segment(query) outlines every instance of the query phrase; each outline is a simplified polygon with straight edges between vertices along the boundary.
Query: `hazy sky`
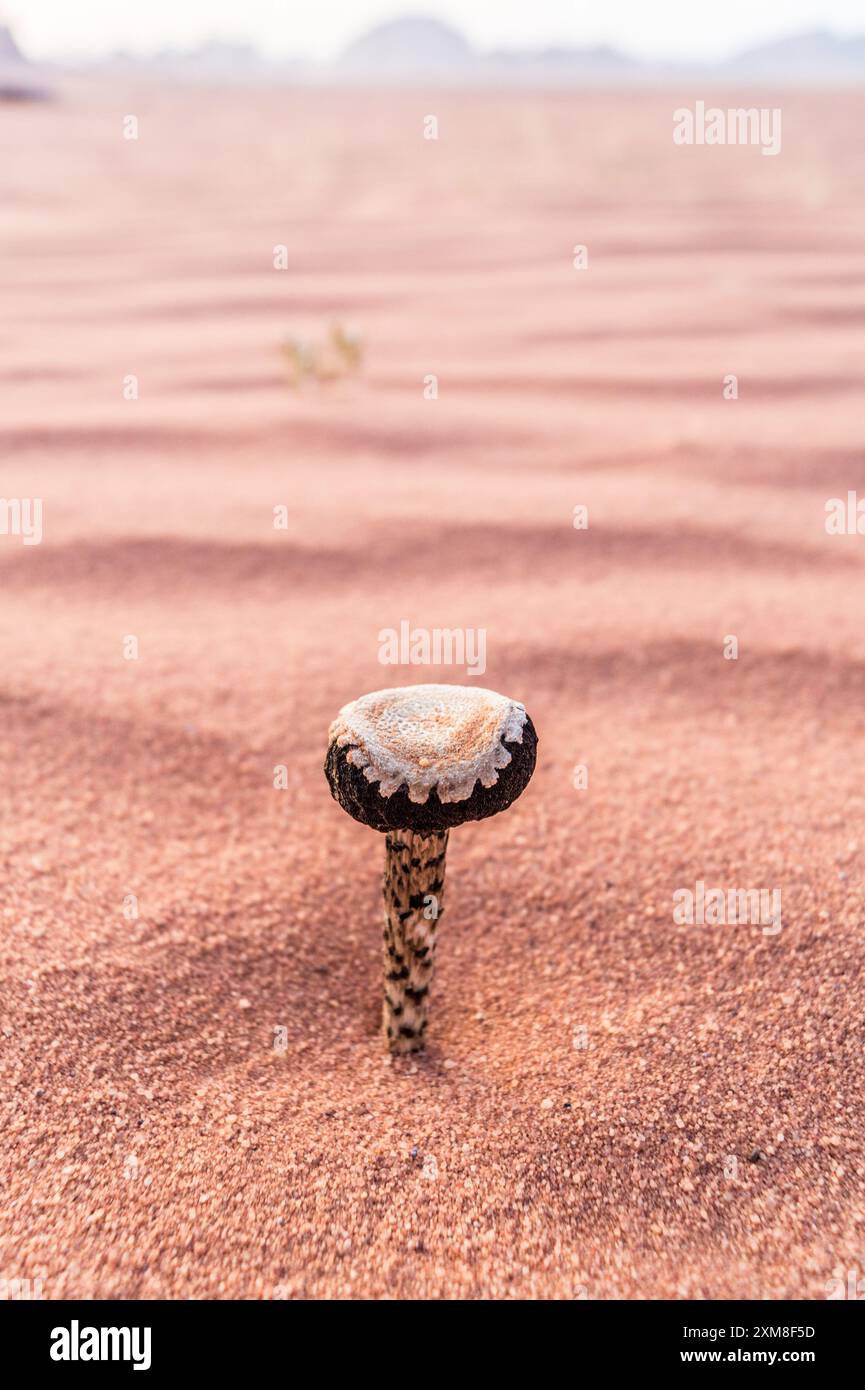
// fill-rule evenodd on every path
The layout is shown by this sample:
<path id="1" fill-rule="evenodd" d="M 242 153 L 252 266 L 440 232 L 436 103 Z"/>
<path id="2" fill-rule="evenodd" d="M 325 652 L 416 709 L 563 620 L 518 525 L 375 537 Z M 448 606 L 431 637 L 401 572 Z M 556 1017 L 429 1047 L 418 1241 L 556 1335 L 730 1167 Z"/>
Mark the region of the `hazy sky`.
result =
<path id="1" fill-rule="evenodd" d="M 0 12 L 12 25 L 27 56 L 49 58 L 95 54 L 122 48 L 145 53 L 166 45 L 190 45 L 212 37 L 246 40 L 273 56 L 333 57 L 353 38 L 374 23 L 408 13 L 425 13 L 457 25 L 479 48 L 609 43 L 635 55 L 707 58 L 724 57 L 752 43 L 809 28 L 833 28 L 842 33 L 865 32 L 864 0 L 723 0 L 595 0 L 433 0 L 402 3 L 398 0 L 0 0 Z"/>

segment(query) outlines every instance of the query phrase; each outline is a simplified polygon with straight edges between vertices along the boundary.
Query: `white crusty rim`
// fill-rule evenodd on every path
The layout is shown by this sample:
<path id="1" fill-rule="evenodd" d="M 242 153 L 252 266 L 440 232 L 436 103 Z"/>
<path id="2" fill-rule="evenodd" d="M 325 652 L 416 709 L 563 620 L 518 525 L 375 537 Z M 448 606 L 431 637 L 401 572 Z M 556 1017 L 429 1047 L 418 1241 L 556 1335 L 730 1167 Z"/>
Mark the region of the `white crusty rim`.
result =
<path id="1" fill-rule="evenodd" d="M 369 783 L 378 782 L 380 794 L 386 798 L 405 786 L 412 803 L 424 804 L 434 787 L 441 803 L 460 802 L 470 797 L 478 781 L 488 789 L 498 781 L 498 772 L 511 762 L 513 756 L 504 746 L 504 742 L 521 743 L 527 716 L 525 705 L 492 691 L 476 687 L 422 685 L 369 693 L 343 707 L 330 727 L 329 739 L 340 747 L 350 745 L 347 760 L 361 769 Z M 486 697 L 502 706 L 495 737 L 491 743 L 475 756 L 453 760 L 443 749 L 440 758 L 430 760 L 428 766 L 421 767 L 407 757 L 401 757 L 377 741 L 375 731 L 363 721 L 363 704 L 386 696 L 413 693 L 426 695 L 442 691 L 442 698 L 453 701 L 457 690 L 469 698 Z"/>

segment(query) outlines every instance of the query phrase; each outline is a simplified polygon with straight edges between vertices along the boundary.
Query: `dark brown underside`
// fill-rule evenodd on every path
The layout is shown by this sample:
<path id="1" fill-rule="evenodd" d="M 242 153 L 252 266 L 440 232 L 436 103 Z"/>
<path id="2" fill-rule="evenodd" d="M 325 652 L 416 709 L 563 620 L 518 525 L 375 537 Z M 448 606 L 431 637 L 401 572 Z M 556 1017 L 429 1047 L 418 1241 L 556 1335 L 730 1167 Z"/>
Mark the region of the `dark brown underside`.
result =
<path id="1" fill-rule="evenodd" d="M 380 794 L 378 782 L 369 782 L 361 769 L 348 761 L 350 746 L 338 747 L 334 742 L 329 746 L 324 770 L 334 797 L 344 809 L 357 820 L 381 832 L 393 829 L 405 829 L 428 835 L 471 821 L 485 818 L 507 808 L 521 793 L 532 776 L 536 760 L 537 736 L 531 720 L 527 718 L 521 743 L 504 743 L 505 748 L 511 753 L 511 762 L 499 771 L 496 783 L 488 789 L 477 783 L 471 795 L 464 801 L 441 803 L 434 788 L 425 803 L 412 803 L 404 786 L 386 798 Z"/>

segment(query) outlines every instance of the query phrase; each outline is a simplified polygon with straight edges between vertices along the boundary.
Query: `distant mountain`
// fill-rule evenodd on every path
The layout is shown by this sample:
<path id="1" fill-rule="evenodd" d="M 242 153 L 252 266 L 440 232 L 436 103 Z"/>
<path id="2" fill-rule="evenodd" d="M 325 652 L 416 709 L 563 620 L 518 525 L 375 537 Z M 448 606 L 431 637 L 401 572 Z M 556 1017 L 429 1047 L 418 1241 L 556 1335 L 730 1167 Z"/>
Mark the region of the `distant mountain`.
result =
<path id="1" fill-rule="evenodd" d="M 729 66 L 738 75 L 752 75 L 780 79 L 786 78 L 815 80 L 836 77 L 848 78 L 865 77 L 865 35 L 843 38 L 826 30 L 817 30 L 788 37 L 747 50 L 736 57 Z"/>
<path id="2" fill-rule="evenodd" d="M 47 87 L 38 71 L 27 62 L 20 51 L 8 26 L 0 24 L 0 100 L 8 101 L 41 99 L 48 95 Z"/>
<path id="3" fill-rule="evenodd" d="M 504 50 L 491 52 L 486 59 L 489 77 L 541 83 L 584 82 L 594 83 L 608 79 L 625 80 L 641 72 L 643 65 L 608 46 L 582 49 L 556 47 L 540 50 Z"/>
<path id="4" fill-rule="evenodd" d="M 567 90 L 604 86 L 638 87 L 720 82 L 738 85 L 833 82 L 865 85 L 865 35 L 844 38 L 825 30 L 801 33 L 748 49 L 728 61 L 716 64 L 639 60 L 606 46 L 581 48 L 557 46 L 528 50 L 477 51 L 456 28 L 430 15 L 415 14 L 379 24 L 352 42 L 334 63 L 320 63 L 267 58 L 248 44 L 210 41 L 188 50 L 167 49 L 145 56 L 120 53 L 86 63 L 60 66 L 53 71 L 152 75 L 182 82 L 245 83 L 290 83 L 298 85 L 377 84 L 407 84 L 425 80 L 438 85 L 525 87 Z M 0 99 L 47 95 L 44 74 L 24 60 L 9 29 L 0 23 Z"/>
<path id="5" fill-rule="evenodd" d="M 638 62 L 609 47 L 602 46 L 592 48 L 578 49 L 566 47 L 555 47 L 538 50 L 500 50 L 492 52 L 489 56 L 490 61 L 501 63 L 525 63 L 545 65 L 554 68 L 587 67 L 620 68 L 638 66 Z"/>
<path id="6" fill-rule="evenodd" d="M 355 73 L 368 73 L 375 76 L 408 77 L 421 73 L 434 73 L 442 75 L 465 72 L 477 64 L 477 57 L 464 37 L 454 28 L 434 18 L 425 16 L 409 16 L 377 26 L 351 44 L 345 51 L 339 65 Z"/>
<path id="7" fill-rule="evenodd" d="M 23 62 L 23 57 L 8 26 L 0 24 L 0 63 L 11 62 Z"/>
<path id="8" fill-rule="evenodd" d="M 118 50 L 105 62 L 115 71 L 156 69 L 161 74 L 178 80 L 247 82 L 259 80 L 288 66 L 269 64 L 252 45 L 212 40 L 190 49 L 166 48 L 146 57 Z"/>
<path id="9" fill-rule="evenodd" d="M 604 83 L 649 84 L 670 80 L 723 78 L 732 82 L 836 79 L 851 81 L 865 80 L 865 36 L 844 39 L 825 30 L 780 39 L 745 51 L 728 62 L 715 65 L 675 62 L 650 62 L 633 59 L 610 47 L 577 48 L 556 47 L 534 50 L 502 50 L 484 54 L 474 51 L 457 30 L 433 18 L 414 15 L 379 25 L 351 44 L 336 67 L 338 75 L 385 81 L 410 80 L 420 74 L 454 82 L 487 84 L 500 82 L 545 86 L 591 85 Z"/>

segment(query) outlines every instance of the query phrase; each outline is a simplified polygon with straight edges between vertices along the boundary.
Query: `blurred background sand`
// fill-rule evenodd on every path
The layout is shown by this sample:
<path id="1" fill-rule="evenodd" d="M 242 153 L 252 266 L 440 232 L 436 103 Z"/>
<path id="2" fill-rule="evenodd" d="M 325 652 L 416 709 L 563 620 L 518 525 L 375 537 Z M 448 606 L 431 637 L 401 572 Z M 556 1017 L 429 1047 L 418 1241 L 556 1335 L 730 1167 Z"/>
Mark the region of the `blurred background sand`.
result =
<path id="1" fill-rule="evenodd" d="M 43 1278 L 46 1297 L 825 1297 L 826 1281 L 865 1249 L 862 1099 L 863 576 L 863 539 L 825 535 L 824 501 L 865 487 L 861 400 L 865 361 L 865 93 L 783 93 L 784 150 L 675 148 L 670 115 L 688 94 L 243 90 L 76 83 L 57 102 L 2 109 L 1 495 L 44 498 L 44 543 L 0 535 L 2 677 L 0 1274 Z M 428 1057 L 391 1063 L 379 1036 L 379 838 L 348 820 L 331 800 L 321 771 L 328 724 L 343 703 L 369 688 L 465 674 L 379 666 L 377 633 L 401 622 L 488 630 L 486 684 L 526 702 L 542 739 L 535 781 L 508 815 L 453 834 Z M 782 889 L 783 928 L 674 926 L 672 893 L 696 882 Z M 363 335 L 363 369 L 338 381 L 290 386 L 279 346 L 286 337 L 323 339 L 335 319 Z M 747 106 L 749 94 L 716 92 L 706 100 Z M 739 400 L 722 399 L 725 374 L 739 376 Z M 140 120 L 138 141 L 121 138 L 128 111 Z M 589 506 L 589 531 L 572 528 L 575 505 Z M 576 243 L 588 246 L 589 270 L 572 269 Z M 576 763 L 589 766 L 588 790 L 571 785 Z M 439 140 L 422 139 L 427 114 L 439 117 Z M 122 399 L 126 375 L 138 376 L 139 400 Z M 726 635 L 738 636 L 739 660 L 722 659 Z M 123 660 L 125 636 L 138 637 L 139 660 Z"/>

